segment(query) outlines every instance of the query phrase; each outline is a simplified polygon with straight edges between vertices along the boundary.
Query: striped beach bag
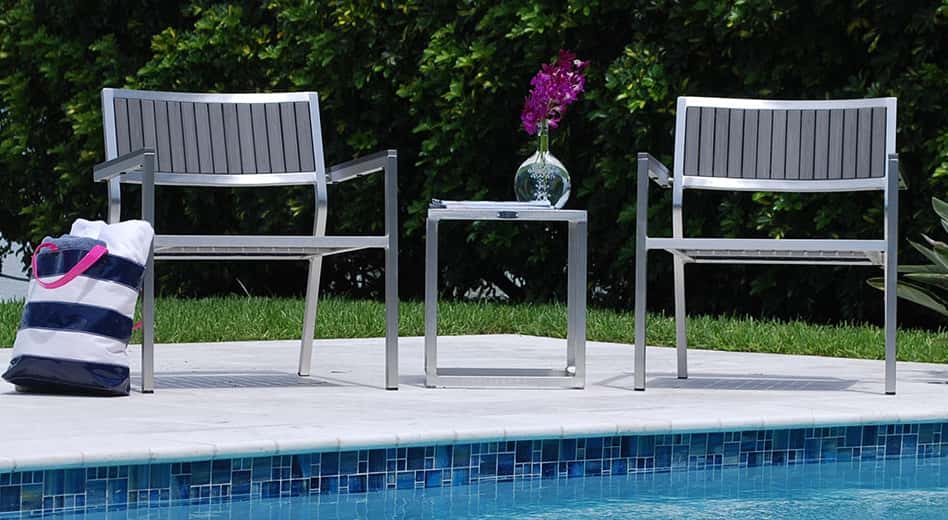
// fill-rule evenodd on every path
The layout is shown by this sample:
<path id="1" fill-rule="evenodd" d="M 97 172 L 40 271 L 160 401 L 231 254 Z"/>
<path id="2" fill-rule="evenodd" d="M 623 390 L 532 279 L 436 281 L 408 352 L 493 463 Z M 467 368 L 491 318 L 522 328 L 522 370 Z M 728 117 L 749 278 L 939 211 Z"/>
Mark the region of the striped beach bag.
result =
<path id="1" fill-rule="evenodd" d="M 73 225 L 69 234 L 58 238 L 46 238 L 36 249 L 32 260 L 33 278 L 30 283 L 26 304 L 15 340 L 11 364 L 2 377 L 21 391 L 57 392 L 111 395 L 128 395 L 130 386 L 127 347 L 132 332 L 135 307 L 153 237 L 152 227 L 145 221 L 128 221 L 115 224 L 79 219 Z"/>

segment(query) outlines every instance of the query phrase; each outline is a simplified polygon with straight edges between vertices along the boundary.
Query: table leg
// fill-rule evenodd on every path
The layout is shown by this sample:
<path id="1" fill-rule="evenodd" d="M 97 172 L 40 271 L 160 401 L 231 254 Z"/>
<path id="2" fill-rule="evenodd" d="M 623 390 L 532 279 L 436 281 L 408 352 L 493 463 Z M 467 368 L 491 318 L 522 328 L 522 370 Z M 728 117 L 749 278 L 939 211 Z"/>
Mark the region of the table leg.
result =
<path id="1" fill-rule="evenodd" d="M 438 220 L 429 218 L 427 223 L 425 272 L 425 364 L 426 386 L 434 386 L 437 378 L 437 332 L 438 310 Z"/>
<path id="2" fill-rule="evenodd" d="M 567 369 L 576 379 L 576 388 L 583 388 L 585 384 L 585 354 L 586 332 L 586 285 L 587 253 L 586 249 L 587 237 L 587 222 L 570 222 L 569 227 L 568 262 L 568 280 L 567 307 L 568 319 L 567 342 Z"/>

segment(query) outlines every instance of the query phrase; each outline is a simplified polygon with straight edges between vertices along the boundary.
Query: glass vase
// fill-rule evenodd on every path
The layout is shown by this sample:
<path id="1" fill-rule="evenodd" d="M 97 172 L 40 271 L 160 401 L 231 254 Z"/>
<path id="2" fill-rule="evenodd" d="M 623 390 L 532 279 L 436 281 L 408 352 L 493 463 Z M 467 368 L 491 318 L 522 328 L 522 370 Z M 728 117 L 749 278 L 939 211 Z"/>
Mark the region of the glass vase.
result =
<path id="1" fill-rule="evenodd" d="M 558 209 L 563 207 L 569 198 L 571 185 L 569 174 L 563 165 L 549 150 L 549 129 L 547 123 L 543 122 L 539 126 L 537 151 L 523 162 L 519 167 L 515 176 L 515 193 L 518 201 L 547 201 L 554 207 Z"/>

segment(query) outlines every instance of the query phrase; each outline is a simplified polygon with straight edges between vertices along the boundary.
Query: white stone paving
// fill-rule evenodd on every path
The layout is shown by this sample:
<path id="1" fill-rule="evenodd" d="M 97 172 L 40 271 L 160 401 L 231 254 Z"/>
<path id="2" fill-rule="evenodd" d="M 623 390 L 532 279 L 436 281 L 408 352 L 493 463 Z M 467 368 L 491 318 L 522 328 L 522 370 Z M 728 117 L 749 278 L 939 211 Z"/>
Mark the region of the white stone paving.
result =
<path id="1" fill-rule="evenodd" d="M 573 436 L 597 434 L 848 424 L 864 422 L 913 422 L 948 418 L 948 365 L 898 363 L 898 396 L 883 396 L 882 361 L 690 350 L 690 380 L 676 380 L 674 349 L 649 348 L 648 391 L 632 392 L 632 346 L 589 341 L 587 348 L 587 386 L 586 390 L 514 388 L 490 389 L 429 389 L 423 387 L 422 337 L 401 338 L 400 349 L 401 388 L 397 391 L 383 391 L 383 339 L 316 340 L 312 378 L 297 378 L 298 341 L 157 345 L 157 392 L 152 395 L 133 394 L 127 399 L 16 394 L 12 386 L 0 380 L 0 470 L 175 460 L 475 440 Z M 565 340 L 511 335 L 444 337 L 439 342 L 440 366 L 560 367 L 565 364 Z M 11 350 L 0 350 L 0 366 L 6 367 Z M 137 370 L 138 347 L 132 347 L 133 370 Z"/>

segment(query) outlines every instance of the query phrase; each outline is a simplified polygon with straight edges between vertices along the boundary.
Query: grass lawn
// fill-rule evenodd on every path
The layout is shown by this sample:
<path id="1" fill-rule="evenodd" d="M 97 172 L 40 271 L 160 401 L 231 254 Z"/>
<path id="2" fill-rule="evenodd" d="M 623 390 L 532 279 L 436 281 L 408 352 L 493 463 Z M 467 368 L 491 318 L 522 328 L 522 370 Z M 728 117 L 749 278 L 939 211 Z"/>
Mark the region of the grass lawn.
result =
<path id="1" fill-rule="evenodd" d="M 703 349 L 798 354 L 877 359 L 883 359 L 883 332 L 881 328 L 867 325 L 815 325 L 797 321 L 786 322 L 739 317 L 697 317 L 690 317 L 688 324 L 689 347 Z M 303 304 L 302 299 L 229 297 L 204 299 L 160 298 L 157 307 L 157 341 L 162 342 L 204 342 L 208 341 L 298 339 L 301 331 Z M 441 302 L 439 332 L 445 335 L 509 333 L 557 337 L 564 337 L 566 321 L 565 305 L 517 305 Z M 383 306 L 380 302 L 325 298 L 320 302 L 317 332 L 318 338 L 378 337 L 383 335 Z M 948 331 L 932 332 L 908 329 L 899 331 L 899 360 L 947 363 L 948 359 Z M 631 343 L 633 336 L 633 314 L 600 309 L 590 309 L 587 318 L 588 340 Z M 11 346 L 22 309 L 22 302 L 0 302 L 0 346 Z M 423 336 L 423 305 L 419 302 L 401 302 L 400 334 L 404 336 Z M 652 314 L 649 318 L 649 344 L 674 345 L 674 323 L 670 317 Z M 139 341 L 137 333 L 132 342 Z"/>

